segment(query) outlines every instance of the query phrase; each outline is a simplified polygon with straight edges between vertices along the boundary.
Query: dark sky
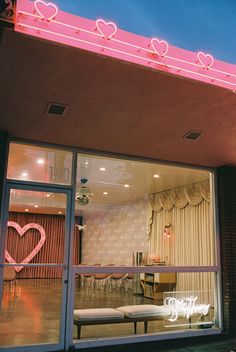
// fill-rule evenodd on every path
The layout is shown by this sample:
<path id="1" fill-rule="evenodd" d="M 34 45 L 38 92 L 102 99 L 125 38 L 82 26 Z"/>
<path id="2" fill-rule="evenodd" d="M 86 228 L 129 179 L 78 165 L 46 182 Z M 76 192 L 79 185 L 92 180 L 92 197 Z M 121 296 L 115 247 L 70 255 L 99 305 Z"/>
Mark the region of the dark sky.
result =
<path id="1" fill-rule="evenodd" d="M 171 44 L 181 48 L 193 51 L 203 51 L 211 54 L 218 59 L 236 64 L 236 0 L 56 0 L 51 2 L 55 2 L 62 10 L 95 20 L 99 18 L 115 22 L 119 28 L 149 37 L 155 37 L 166 40 Z"/>

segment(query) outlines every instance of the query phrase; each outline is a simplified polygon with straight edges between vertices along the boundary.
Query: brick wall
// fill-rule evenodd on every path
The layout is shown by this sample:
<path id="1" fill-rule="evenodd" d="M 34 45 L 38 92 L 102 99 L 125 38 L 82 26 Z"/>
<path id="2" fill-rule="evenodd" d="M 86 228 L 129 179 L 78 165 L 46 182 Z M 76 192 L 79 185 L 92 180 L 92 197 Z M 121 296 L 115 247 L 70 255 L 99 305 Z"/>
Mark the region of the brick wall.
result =
<path id="1" fill-rule="evenodd" d="M 236 167 L 229 167 L 225 166 L 217 169 L 218 183 L 219 216 L 220 226 L 220 234 L 221 256 L 222 273 L 223 307 L 224 330 L 230 334 L 234 334 L 236 323 Z"/>
<path id="2" fill-rule="evenodd" d="M 6 168 L 6 164 L 7 160 L 6 161 L 7 156 L 8 142 L 8 136 L 7 132 L 3 131 L 0 131 L 0 210 L 1 212 L 2 201 L 2 197 L 4 182 Z"/>

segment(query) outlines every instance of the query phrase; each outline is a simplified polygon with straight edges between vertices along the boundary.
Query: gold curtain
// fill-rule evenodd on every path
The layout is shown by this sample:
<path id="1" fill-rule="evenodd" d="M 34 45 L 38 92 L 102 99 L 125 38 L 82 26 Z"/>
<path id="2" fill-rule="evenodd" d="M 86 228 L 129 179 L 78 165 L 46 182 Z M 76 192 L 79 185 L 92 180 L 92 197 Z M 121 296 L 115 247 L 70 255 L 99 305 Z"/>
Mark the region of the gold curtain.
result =
<path id="1" fill-rule="evenodd" d="M 210 203 L 210 186 L 208 181 L 205 182 L 193 184 L 186 186 L 177 188 L 162 192 L 150 195 L 150 200 L 149 198 L 151 208 L 156 212 L 162 211 L 162 209 L 170 211 L 174 207 L 181 209 L 185 208 L 187 205 L 196 206 L 200 204 L 204 200 Z"/>
<path id="2" fill-rule="evenodd" d="M 149 222 L 149 228 L 147 232 L 149 243 L 150 253 L 159 255 L 163 261 L 172 266 L 203 266 L 214 265 L 215 261 L 215 249 L 213 231 L 213 218 L 212 205 L 210 201 L 210 187 L 209 182 L 204 182 L 152 195 L 150 198 L 151 209 L 148 214 Z M 199 274 L 199 273 L 186 273 L 178 275 L 176 291 L 189 290 L 193 289 L 202 290 L 207 290 L 212 289 L 212 275 L 208 273 Z M 172 225 L 170 239 L 163 235 L 165 226 L 170 224 Z"/>

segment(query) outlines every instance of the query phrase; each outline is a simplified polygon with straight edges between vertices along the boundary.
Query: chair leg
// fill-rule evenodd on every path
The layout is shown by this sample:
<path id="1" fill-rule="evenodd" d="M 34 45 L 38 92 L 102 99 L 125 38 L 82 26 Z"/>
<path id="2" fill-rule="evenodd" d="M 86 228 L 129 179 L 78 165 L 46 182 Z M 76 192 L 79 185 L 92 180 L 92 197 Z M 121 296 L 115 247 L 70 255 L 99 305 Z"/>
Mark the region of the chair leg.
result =
<path id="1" fill-rule="evenodd" d="M 134 322 L 134 333 L 137 334 L 137 322 Z"/>
<path id="2" fill-rule="evenodd" d="M 146 335 L 147 333 L 148 325 L 148 321 L 144 321 L 144 331 Z"/>

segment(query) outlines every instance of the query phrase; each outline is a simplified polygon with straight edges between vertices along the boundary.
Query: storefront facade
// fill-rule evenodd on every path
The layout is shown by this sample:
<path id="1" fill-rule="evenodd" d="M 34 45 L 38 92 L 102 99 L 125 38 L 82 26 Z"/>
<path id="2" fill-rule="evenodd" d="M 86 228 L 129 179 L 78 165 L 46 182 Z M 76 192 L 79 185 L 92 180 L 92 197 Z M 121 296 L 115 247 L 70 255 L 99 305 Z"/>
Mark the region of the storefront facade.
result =
<path id="1" fill-rule="evenodd" d="M 5 248 L 3 255 L 3 272 L 14 267 L 17 281 L 13 288 L 3 284 L 1 330 L 4 334 L 1 338 L 7 349 L 32 345 L 34 350 L 100 346 L 119 343 L 150 341 L 166 338 L 219 334 L 222 330 L 222 318 L 219 247 L 218 233 L 216 220 L 215 175 L 214 170 L 189 168 L 144 161 L 83 153 L 73 150 L 26 144 L 19 141 L 10 143 L 2 209 L 2 236 L 1 248 Z M 9 324 L 13 324 L 14 338 L 11 347 L 6 329 Z M 21 316 L 23 310 L 32 327 L 30 336 Z M 104 312 L 110 314 L 118 313 L 118 317 L 103 316 Z M 138 325 L 136 335 L 132 333 L 134 323 Z M 48 332 L 42 340 L 42 330 L 46 328 Z M 31 303 L 30 307 L 26 305 L 27 296 Z M 16 300 L 18 307 L 11 307 Z M 110 330 L 105 327 L 109 322 Z"/>
<path id="2" fill-rule="evenodd" d="M 136 132 L 142 130 L 146 145 L 140 142 L 140 135 L 135 139 L 135 133 L 114 118 L 107 130 L 99 130 L 105 122 L 99 116 L 90 132 L 81 120 L 78 130 L 83 129 L 79 139 L 72 133 L 78 126 L 68 121 L 63 128 L 58 120 L 47 121 L 56 133 L 51 133 L 38 121 L 25 123 L 24 128 L 15 129 L 13 113 L 8 126 L 4 121 L 1 137 L 1 295 L 0 350 L 35 350 L 43 351 L 165 340 L 176 338 L 219 334 L 223 332 L 232 333 L 235 320 L 234 260 L 233 251 L 235 245 L 234 204 L 236 198 L 234 186 L 235 172 L 234 167 L 214 167 L 210 154 L 200 155 L 195 148 L 196 158 L 192 161 L 185 145 L 177 151 L 177 142 L 172 139 L 174 131 L 166 130 L 168 146 L 159 149 L 155 139 L 151 144 L 147 137 L 153 129 L 153 119 L 150 125 L 140 122 Z M 21 1 L 18 9 L 16 27 L 20 37 L 28 29 L 33 36 L 56 41 L 62 25 L 62 14 L 55 5 L 46 6 L 42 1 L 31 2 Z M 151 42 L 154 53 L 143 63 L 144 55 L 126 51 L 120 53 L 116 43 L 109 42 L 118 30 L 112 23 L 107 34 L 102 21 L 95 23 L 103 38 L 93 39 L 84 47 L 85 37 L 80 43 L 80 48 L 97 53 L 87 58 L 92 62 L 100 61 L 104 51 L 107 56 L 145 66 L 158 62 L 157 41 Z M 210 71 L 215 60 L 204 53 L 198 54 L 201 66 L 188 72 L 186 61 L 183 67 L 173 68 L 171 62 L 163 63 L 168 47 L 167 42 L 157 67 L 166 74 L 167 67 L 176 70 L 175 74 L 207 83 L 229 89 L 234 86 L 234 75 L 221 77 L 223 70 L 219 62 L 217 70 Z M 169 74 L 159 78 L 163 85 L 163 107 L 165 104 L 165 92 L 169 91 L 169 83 L 197 92 L 202 96 L 209 90 L 212 98 L 223 92 L 206 85 L 195 86 L 181 78 L 181 83 Z M 96 106 L 104 95 L 108 100 L 106 113 L 116 113 L 120 104 L 109 91 L 99 96 L 98 85 L 92 99 Z M 72 37 L 62 32 L 63 44 L 75 46 Z M 143 74 L 150 83 L 156 66 Z M 129 74 L 139 73 L 140 68 L 129 66 Z M 135 91 L 141 102 L 152 103 Z M 120 62 L 111 63 L 106 57 L 108 71 L 110 64 L 121 67 Z M 111 133 L 109 141 L 102 134 L 110 129 Z M 91 92 L 84 86 L 85 96 L 91 98 Z M 123 95 L 123 104 L 132 107 L 132 101 L 126 102 Z M 181 104 L 175 104 L 176 109 L 181 114 Z M 119 90 L 124 82 L 117 80 Z M 54 13 L 44 13 L 45 7 Z M 66 22 L 73 17 L 65 15 Z M 55 26 L 49 34 L 49 25 Z M 57 15 L 60 23 L 54 23 Z M 38 17 L 32 22 L 31 15 Z M 172 148 L 173 156 L 167 154 Z M 133 116 L 132 109 L 126 112 Z M 122 143 L 119 137 L 126 136 Z M 75 26 L 74 19 L 69 26 Z M 188 61 L 195 57 L 189 55 Z"/>

